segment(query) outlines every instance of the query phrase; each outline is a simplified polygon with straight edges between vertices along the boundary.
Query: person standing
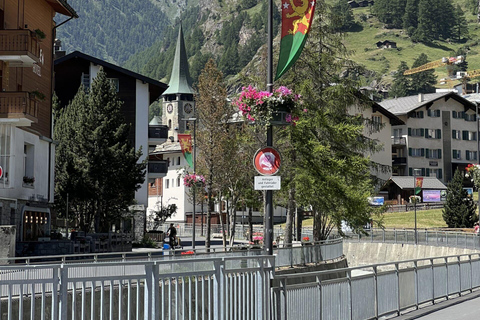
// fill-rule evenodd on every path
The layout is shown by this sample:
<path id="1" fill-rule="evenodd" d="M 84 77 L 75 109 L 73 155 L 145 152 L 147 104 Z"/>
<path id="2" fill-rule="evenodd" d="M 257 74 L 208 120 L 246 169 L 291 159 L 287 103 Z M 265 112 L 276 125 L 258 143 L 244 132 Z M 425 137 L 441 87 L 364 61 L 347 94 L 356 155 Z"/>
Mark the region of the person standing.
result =
<path id="1" fill-rule="evenodd" d="M 176 228 L 175 228 L 173 223 L 171 223 L 170 226 L 167 231 L 167 235 L 169 238 L 169 244 L 171 248 L 174 248 L 176 236 L 177 233 Z"/>

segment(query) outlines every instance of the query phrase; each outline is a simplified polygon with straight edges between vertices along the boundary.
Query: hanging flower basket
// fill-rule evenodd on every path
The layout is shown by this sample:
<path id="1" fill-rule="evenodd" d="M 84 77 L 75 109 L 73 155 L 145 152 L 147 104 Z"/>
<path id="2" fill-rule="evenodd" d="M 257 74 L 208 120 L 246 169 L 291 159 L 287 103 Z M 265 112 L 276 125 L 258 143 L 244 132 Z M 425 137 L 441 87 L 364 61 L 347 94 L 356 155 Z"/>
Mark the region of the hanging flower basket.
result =
<path id="1" fill-rule="evenodd" d="M 271 125 L 295 125 L 301 114 L 308 111 L 300 106 L 302 105 L 301 97 L 293 92 L 285 86 L 281 86 L 272 93 L 265 91 L 259 91 L 253 86 L 243 87 L 238 98 L 233 101 L 233 105 L 237 106 L 245 118 L 255 124 L 259 123 L 266 126 Z"/>
<path id="2" fill-rule="evenodd" d="M 203 175 L 192 174 L 188 174 L 188 173 L 184 176 L 183 181 L 184 179 L 184 185 L 188 187 L 193 187 L 195 186 L 201 188 L 201 187 L 205 187 L 205 179 Z"/>

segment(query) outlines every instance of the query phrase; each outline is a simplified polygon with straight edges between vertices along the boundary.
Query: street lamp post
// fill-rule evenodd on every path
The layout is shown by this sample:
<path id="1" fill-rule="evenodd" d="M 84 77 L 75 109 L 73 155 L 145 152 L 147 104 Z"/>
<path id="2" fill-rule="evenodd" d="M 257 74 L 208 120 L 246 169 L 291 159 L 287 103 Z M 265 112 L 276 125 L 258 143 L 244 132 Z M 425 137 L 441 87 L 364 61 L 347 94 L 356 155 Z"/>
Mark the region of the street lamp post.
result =
<path id="1" fill-rule="evenodd" d="M 416 193 L 416 178 L 418 173 L 421 172 L 420 169 L 413 169 L 413 173 L 414 181 L 413 185 L 414 195 L 414 218 L 415 222 L 414 231 L 414 240 L 416 246 L 418 244 L 417 227 L 417 213 L 416 206 L 417 202 Z"/>
<path id="2" fill-rule="evenodd" d="M 193 203 L 192 224 L 192 249 L 195 249 L 196 237 L 195 233 L 196 231 L 196 219 L 195 221 L 196 215 L 196 191 L 197 186 L 195 184 L 193 187 Z M 188 119 L 183 119 L 181 120 L 188 121 L 192 121 L 194 126 L 193 129 L 193 147 L 192 145 L 193 153 L 193 173 L 195 176 L 196 172 L 196 167 L 195 169 L 196 163 L 196 124 L 197 118 L 186 118 Z M 203 211 L 202 213 L 202 220 L 203 218 Z"/>

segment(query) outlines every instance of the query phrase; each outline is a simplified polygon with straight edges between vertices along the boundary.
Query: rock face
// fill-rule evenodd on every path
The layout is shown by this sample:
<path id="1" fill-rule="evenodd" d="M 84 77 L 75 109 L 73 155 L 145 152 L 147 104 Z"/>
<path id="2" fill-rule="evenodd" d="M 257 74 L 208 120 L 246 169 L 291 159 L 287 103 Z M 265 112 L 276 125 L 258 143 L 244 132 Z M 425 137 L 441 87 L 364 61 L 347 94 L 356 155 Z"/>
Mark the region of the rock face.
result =
<path id="1" fill-rule="evenodd" d="M 7 258 L 15 258 L 15 246 L 16 230 L 15 226 L 4 225 L 0 227 L 0 264 L 8 264 Z"/>

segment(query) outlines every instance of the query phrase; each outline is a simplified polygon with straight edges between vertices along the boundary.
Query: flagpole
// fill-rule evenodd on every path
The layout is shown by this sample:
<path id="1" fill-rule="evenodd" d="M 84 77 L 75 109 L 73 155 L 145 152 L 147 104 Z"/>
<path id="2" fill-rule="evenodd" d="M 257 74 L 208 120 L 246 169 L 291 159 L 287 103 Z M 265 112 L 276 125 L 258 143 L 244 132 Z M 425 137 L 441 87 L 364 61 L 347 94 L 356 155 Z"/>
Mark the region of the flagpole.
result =
<path id="1" fill-rule="evenodd" d="M 265 198 L 265 224 L 264 249 L 266 255 L 273 255 L 273 190 L 267 190 Z M 267 91 L 273 94 L 273 0 L 269 0 L 268 17 L 268 38 L 267 67 Z M 266 142 L 268 148 L 273 146 L 273 131 L 271 123 L 267 129 L 267 138 Z"/>

